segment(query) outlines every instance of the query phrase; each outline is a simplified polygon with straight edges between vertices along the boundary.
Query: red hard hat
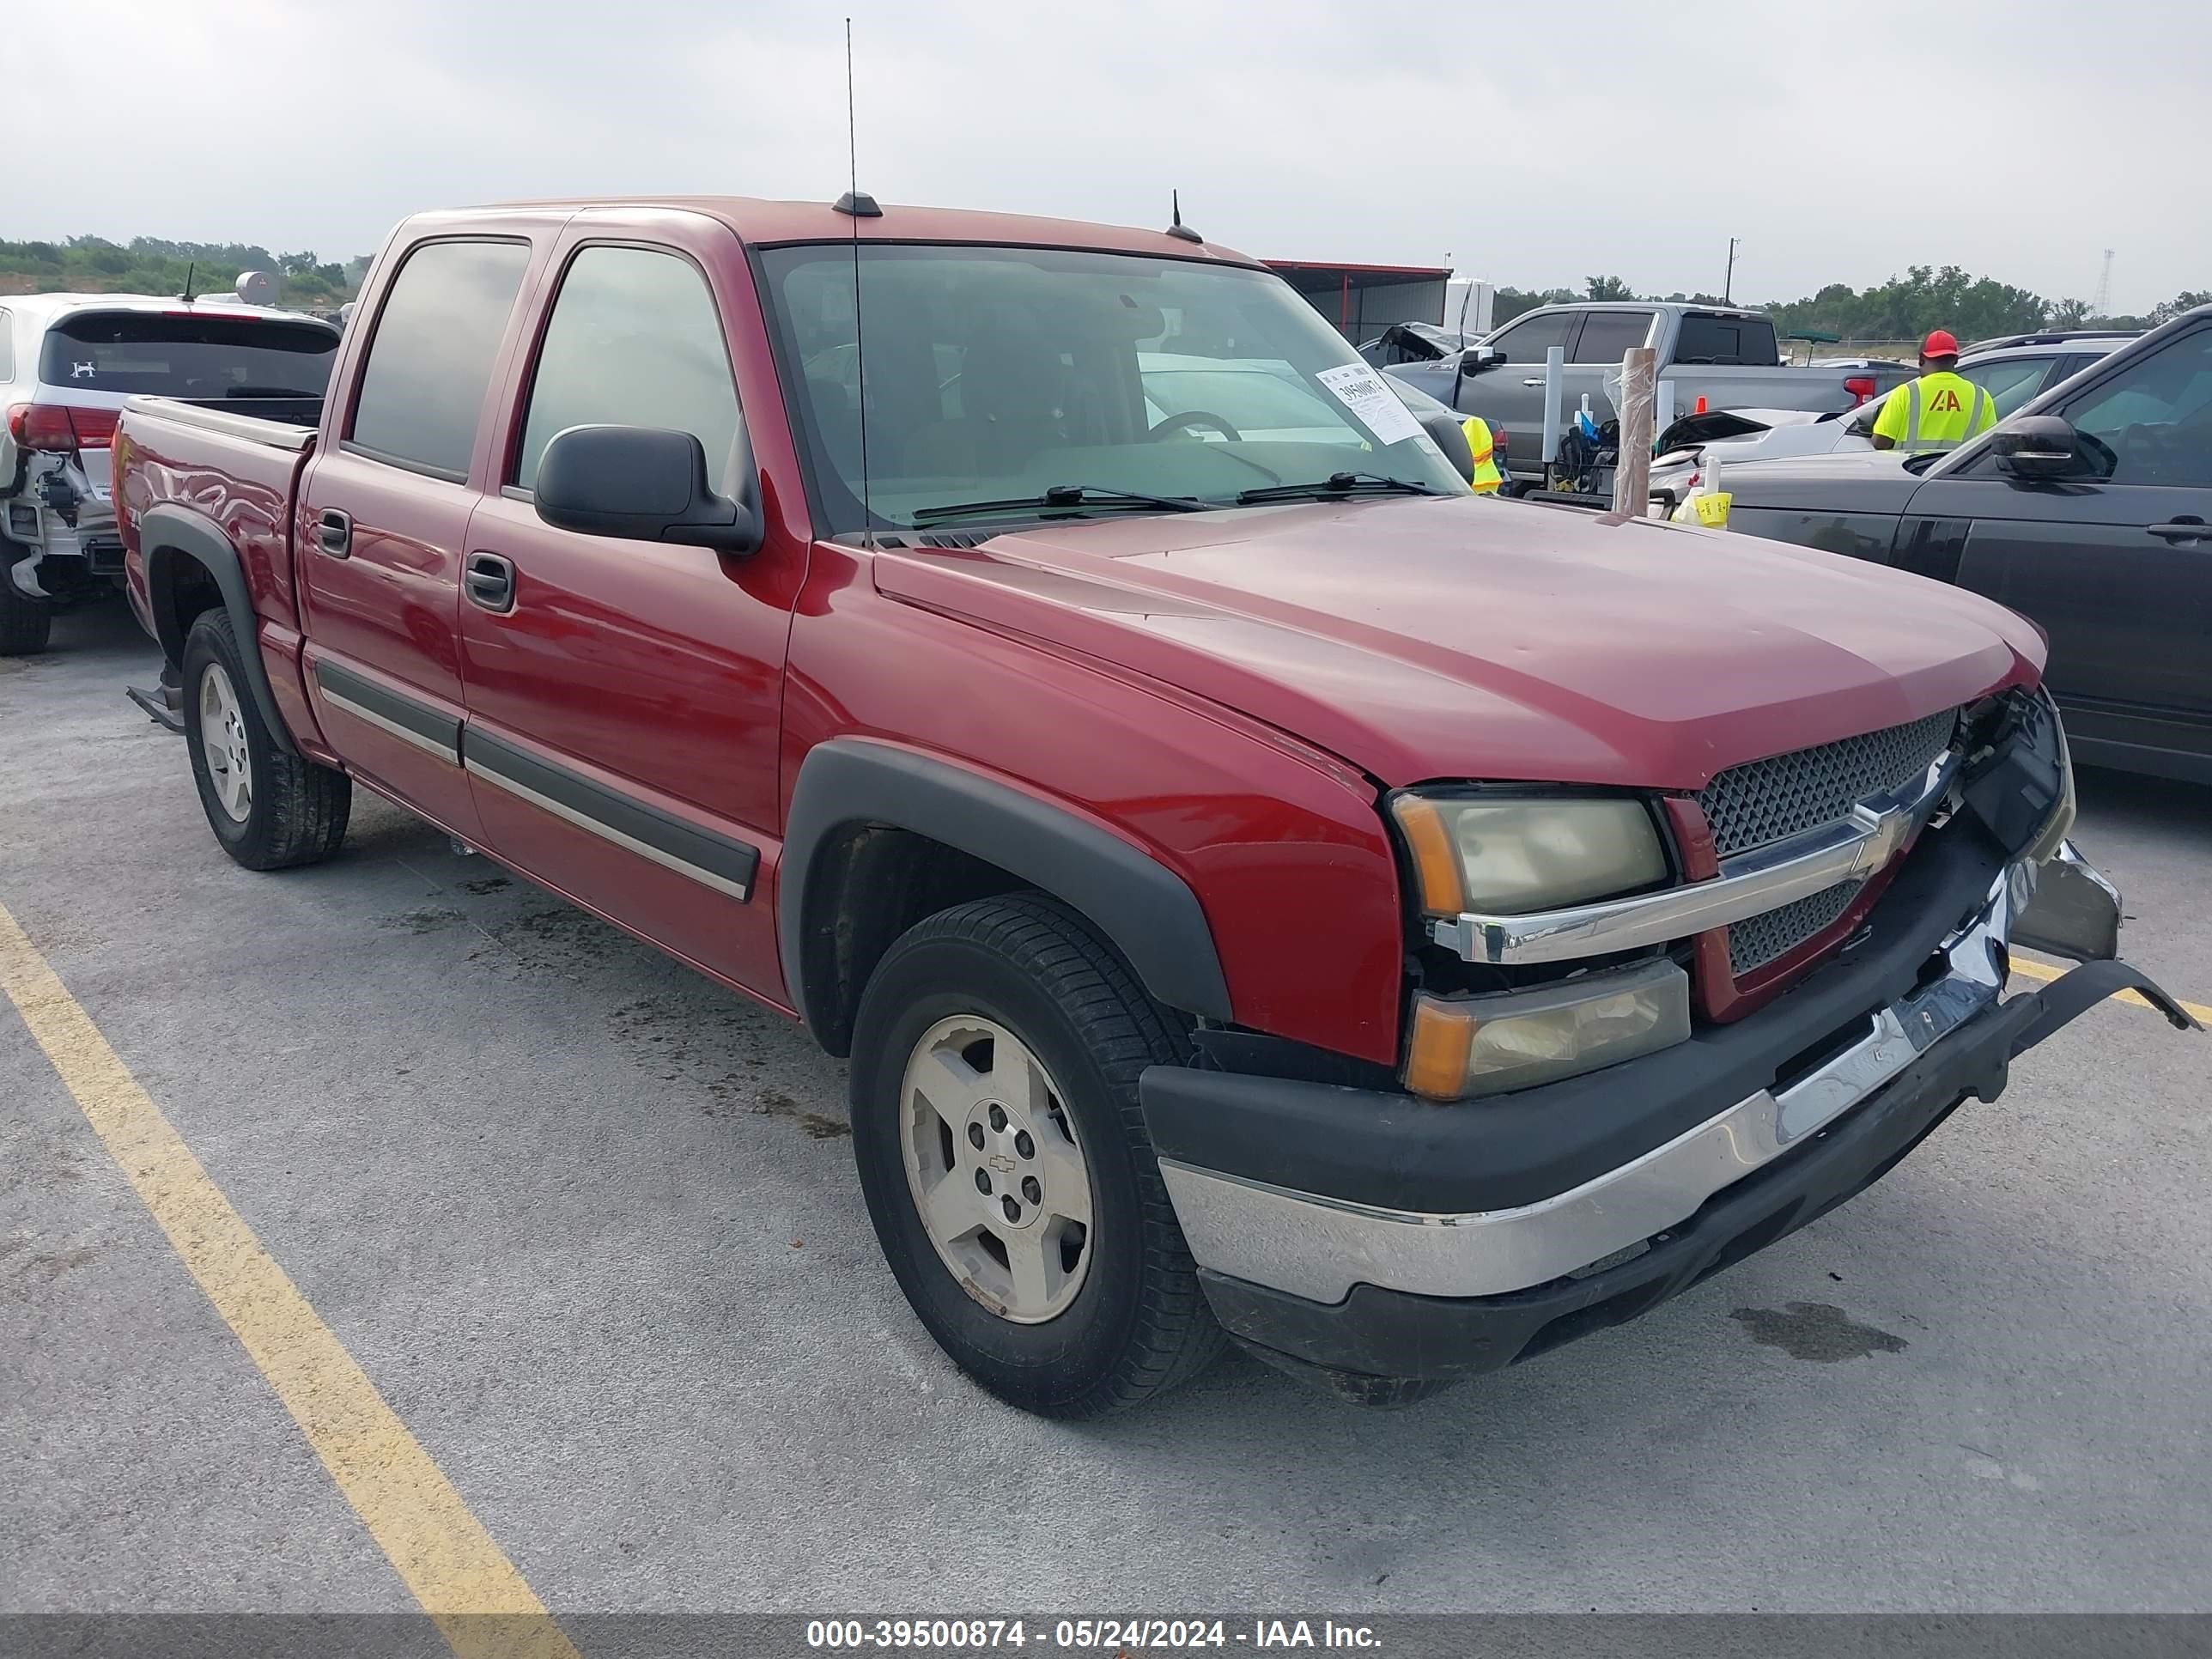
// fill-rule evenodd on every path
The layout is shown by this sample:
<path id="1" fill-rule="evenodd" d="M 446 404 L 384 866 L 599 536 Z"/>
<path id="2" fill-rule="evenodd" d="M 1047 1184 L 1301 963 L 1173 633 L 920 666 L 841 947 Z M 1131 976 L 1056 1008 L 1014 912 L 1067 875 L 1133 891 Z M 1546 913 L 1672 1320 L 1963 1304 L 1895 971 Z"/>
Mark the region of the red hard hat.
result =
<path id="1" fill-rule="evenodd" d="M 1960 349 L 1956 337 L 1948 330 L 1936 329 L 1927 335 L 1921 349 L 1921 356 L 1927 357 L 1959 356 Z"/>

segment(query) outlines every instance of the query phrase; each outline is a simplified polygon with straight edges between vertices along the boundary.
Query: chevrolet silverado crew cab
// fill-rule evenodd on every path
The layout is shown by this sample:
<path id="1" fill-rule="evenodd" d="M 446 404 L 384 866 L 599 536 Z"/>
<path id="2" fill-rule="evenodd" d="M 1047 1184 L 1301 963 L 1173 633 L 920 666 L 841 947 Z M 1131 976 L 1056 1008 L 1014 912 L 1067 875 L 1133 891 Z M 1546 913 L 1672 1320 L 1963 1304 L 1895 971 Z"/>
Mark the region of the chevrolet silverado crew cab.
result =
<path id="1" fill-rule="evenodd" d="M 55 612 L 87 600 L 113 598 L 123 580 L 123 550 L 111 503 L 110 442 L 126 397 L 152 392 L 264 415 L 313 415 L 338 341 L 337 329 L 310 317 L 237 301 L 92 294 L 48 294 L 0 298 L 0 655 L 30 654 L 46 647 Z"/>
<path id="2" fill-rule="evenodd" d="M 2123 985 L 2187 1018 L 2116 955 L 2115 898 L 2069 850 L 2070 772 L 2034 629 L 1985 599 L 1821 552 L 1474 498 L 1428 430 L 1288 286 L 1249 259 L 1182 235 L 847 201 L 838 207 L 715 198 L 515 205 L 410 219 L 374 265 L 314 428 L 147 399 L 126 409 L 116 451 L 131 599 L 181 678 L 191 769 L 216 839 L 241 865 L 273 871 L 337 852 L 353 788 L 367 787 L 777 1012 L 847 1057 L 858 1177 L 890 1271 L 936 1340 L 986 1388 L 1033 1411 L 1079 1416 L 1140 1400 L 1195 1373 L 1229 1337 L 1346 1398 L 1393 1402 L 1635 1316 L 1874 1182 L 1968 1096 L 1994 1098 L 2014 1058 Z M 1284 389 L 1256 430 L 1186 397 L 1199 357 Z M 2026 936 L 2095 961 L 2005 1000 L 2008 943 Z"/>

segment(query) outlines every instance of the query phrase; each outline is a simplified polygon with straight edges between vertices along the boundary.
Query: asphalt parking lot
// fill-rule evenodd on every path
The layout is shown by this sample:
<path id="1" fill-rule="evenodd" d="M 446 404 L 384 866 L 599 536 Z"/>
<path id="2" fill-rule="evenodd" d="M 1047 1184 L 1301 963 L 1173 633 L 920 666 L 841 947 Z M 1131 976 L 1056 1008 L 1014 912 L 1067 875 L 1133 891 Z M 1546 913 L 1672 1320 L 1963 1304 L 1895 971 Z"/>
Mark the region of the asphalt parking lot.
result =
<path id="1" fill-rule="evenodd" d="M 557 1610 L 1340 1609 L 2203 1610 L 2212 1607 L 2212 1036 L 2182 1037 L 2143 1007 L 2106 1004 L 2021 1062 L 2001 1104 L 1968 1107 L 1887 1180 L 1850 1206 L 1638 1322 L 1399 1414 L 1340 1407 L 1239 1356 L 1149 1411 L 1074 1427 L 1022 1417 L 969 1387 L 927 1340 L 879 1260 L 853 1176 L 841 1071 L 799 1033 L 364 794 L 340 859 L 274 878 L 237 869 L 206 832 L 181 745 L 122 700 L 155 659 L 119 606 L 64 619 L 47 657 L 0 662 L 0 900 L 212 1179 L 539 1597 Z M 409 1591 L 15 1012 L 0 1000 L 0 1413 L 11 1472 L 0 1498 L 0 1611 L 410 1609 Z M 2185 1000 L 2212 1001 L 2212 792 L 2085 772 L 2079 842 L 2128 896 L 2127 953 Z"/>

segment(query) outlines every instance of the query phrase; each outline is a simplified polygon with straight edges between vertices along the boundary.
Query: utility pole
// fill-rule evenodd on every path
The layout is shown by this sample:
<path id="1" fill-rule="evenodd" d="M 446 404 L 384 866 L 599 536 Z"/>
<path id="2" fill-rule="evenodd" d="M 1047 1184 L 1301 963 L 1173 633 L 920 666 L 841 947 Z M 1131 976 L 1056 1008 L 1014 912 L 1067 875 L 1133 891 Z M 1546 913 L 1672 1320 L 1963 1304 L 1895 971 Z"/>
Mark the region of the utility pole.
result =
<path id="1" fill-rule="evenodd" d="M 1732 303 L 1732 284 L 1733 269 L 1740 239 L 1732 235 L 1729 240 L 1723 298 L 1724 303 Z"/>

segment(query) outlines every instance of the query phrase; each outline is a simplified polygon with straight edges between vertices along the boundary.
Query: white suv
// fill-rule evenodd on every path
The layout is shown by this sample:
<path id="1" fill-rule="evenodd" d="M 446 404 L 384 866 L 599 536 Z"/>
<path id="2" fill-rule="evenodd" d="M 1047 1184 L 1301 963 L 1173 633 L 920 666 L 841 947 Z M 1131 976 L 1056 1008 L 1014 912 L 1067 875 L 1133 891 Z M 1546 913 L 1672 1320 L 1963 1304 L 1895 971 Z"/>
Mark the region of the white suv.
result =
<path id="1" fill-rule="evenodd" d="M 262 415 L 290 415 L 287 404 L 303 404 L 314 419 L 335 355 L 338 331 L 317 319 L 227 300 L 212 302 L 139 295 L 84 294 L 0 297 L 0 656 L 43 649 L 55 610 L 117 590 L 124 567 L 110 493 L 109 447 L 121 407 L 131 394 L 157 394 Z"/>

